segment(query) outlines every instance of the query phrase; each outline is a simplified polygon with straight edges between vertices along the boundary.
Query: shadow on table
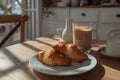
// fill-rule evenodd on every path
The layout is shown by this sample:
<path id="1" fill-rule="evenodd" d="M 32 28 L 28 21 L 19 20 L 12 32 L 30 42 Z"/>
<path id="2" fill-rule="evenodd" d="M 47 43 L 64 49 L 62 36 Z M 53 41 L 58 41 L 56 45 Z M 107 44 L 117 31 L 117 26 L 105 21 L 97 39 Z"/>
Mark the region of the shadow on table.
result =
<path id="1" fill-rule="evenodd" d="M 120 58 L 109 57 L 104 55 L 100 53 L 96 53 L 98 54 L 93 54 L 97 59 L 97 60 L 103 64 L 112 68 L 120 71 Z"/>
<path id="2" fill-rule="evenodd" d="M 56 76 L 44 74 L 39 72 L 35 70 L 33 70 L 33 72 L 35 75 L 37 77 L 41 80 L 101 80 L 105 74 L 105 70 L 103 66 L 99 63 L 98 62 L 95 68 L 94 68 L 90 71 L 83 74 L 68 76 Z"/>
<path id="3" fill-rule="evenodd" d="M 17 78 L 14 80 L 18 80 L 19 77 L 17 76 L 19 75 L 21 75 L 21 78 L 24 78 L 22 76 L 24 75 L 26 78 L 26 76 L 30 78 L 32 80 L 36 80 L 36 78 L 31 72 L 27 66 L 28 62 L 29 61 L 21 61 L 20 58 L 19 58 L 15 55 L 8 49 L 5 48 L 1 50 L 1 54 L 2 52 L 1 56 L 2 55 L 4 54 L 5 55 L 0 57 L 0 60 L 2 60 L 0 63 L 0 80 L 1 80 L 2 77 L 5 77 L 8 76 L 9 74 L 10 76 L 10 78 Z M 12 80 L 12 79 L 6 78 L 8 79 L 4 78 L 6 79 L 3 78 L 3 80 Z M 20 72 L 21 70 L 22 72 L 18 74 L 18 75 L 16 73 Z M 15 76 L 12 76 L 11 75 L 14 75 Z M 23 74 L 21 73 L 25 73 Z M 15 74 L 17 75 L 15 75 L 14 74 Z"/>

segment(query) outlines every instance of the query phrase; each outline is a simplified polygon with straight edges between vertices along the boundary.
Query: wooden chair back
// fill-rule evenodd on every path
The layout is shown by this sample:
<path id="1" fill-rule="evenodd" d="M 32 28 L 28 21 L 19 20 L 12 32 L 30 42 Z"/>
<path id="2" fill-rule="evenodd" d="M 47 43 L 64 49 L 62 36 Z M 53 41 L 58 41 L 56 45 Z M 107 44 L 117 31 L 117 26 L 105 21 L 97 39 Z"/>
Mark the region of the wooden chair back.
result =
<path id="1" fill-rule="evenodd" d="M 29 20 L 27 19 L 30 18 L 26 15 L 0 15 L 0 23 L 15 23 L 20 22 L 21 33 L 20 34 L 20 42 L 24 42 L 25 36 L 25 22 Z"/>

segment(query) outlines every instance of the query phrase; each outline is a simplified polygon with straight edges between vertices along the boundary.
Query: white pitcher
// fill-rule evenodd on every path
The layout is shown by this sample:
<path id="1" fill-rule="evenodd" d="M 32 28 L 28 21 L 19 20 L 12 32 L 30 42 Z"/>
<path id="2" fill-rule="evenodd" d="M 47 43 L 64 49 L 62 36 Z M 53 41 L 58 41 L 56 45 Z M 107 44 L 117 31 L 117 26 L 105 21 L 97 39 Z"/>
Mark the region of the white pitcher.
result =
<path id="1" fill-rule="evenodd" d="M 62 37 L 63 41 L 68 43 L 72 42 L 73 38 L 72 31 L 72 19 L 70 18 L 68 18 L 67 17 L 66 22 L 65 28 L 59 28 L 58 27 L 57 32 L 60 37 Z"/>

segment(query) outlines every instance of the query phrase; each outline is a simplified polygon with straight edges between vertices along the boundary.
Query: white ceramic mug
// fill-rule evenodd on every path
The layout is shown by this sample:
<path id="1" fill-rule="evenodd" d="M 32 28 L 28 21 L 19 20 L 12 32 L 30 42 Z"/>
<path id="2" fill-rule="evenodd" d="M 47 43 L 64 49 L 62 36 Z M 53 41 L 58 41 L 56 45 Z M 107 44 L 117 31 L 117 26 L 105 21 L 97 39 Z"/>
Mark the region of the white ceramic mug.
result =
<path id="1" fill-rule="evenodd" d="M 106 51 L 104 54 L 108 56 L 116 57 L 120 57 L 120 30 L 113 30 L 108 33 L 108 38 L 107 42 Z"/>
<path id="2" fill-rule="evenodd" d="M 104 54 L 108 56 L 116 57 L 120 57 L 120 40 L 118 41 L 113 41 L 107 42 L 106 51 Z"/>

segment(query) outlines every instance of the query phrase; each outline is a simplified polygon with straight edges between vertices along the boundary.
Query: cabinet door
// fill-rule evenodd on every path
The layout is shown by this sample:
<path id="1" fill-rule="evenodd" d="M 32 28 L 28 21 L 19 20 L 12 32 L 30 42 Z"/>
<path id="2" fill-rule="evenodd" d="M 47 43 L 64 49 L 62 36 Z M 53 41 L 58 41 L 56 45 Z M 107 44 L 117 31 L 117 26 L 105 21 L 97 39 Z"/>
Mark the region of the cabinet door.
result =
<path id="1" fill-rule="evenodd" d="M 76 20 L 82 22 L 93 22 L 91 23 L 96 22 L 97 22 L 98 18 L 98 13 L 97 9 L 87 8 L 71 8 L 71 12 L 70 10 L 71 14 L 71 17 Z"/>
<path id="2" fill-rule="evenodd" d="M 44 29 L 43 32 L 44 30 L 43 34 L 47 35 L 56 34 L 56 29 L 58 28 L 62 28 L 60 27 L 64 28 L 65 26 L 65 19 L 68 18 L 69 18 L 69 9 L 67 8 L 50 8 L 49 11 L 50 11 L 54 14 L 49 15 L 49 17 L 45 19 L 44 20 L 43 25 Z"/>
<path id="3" fill-rule="evenodd" d="M 103 8 L 105 9 L 101 9 L 100 13 L 101 11 L 101 21 L 100 19 L 101 23 L 120 23 L 120 8 Z"/>

